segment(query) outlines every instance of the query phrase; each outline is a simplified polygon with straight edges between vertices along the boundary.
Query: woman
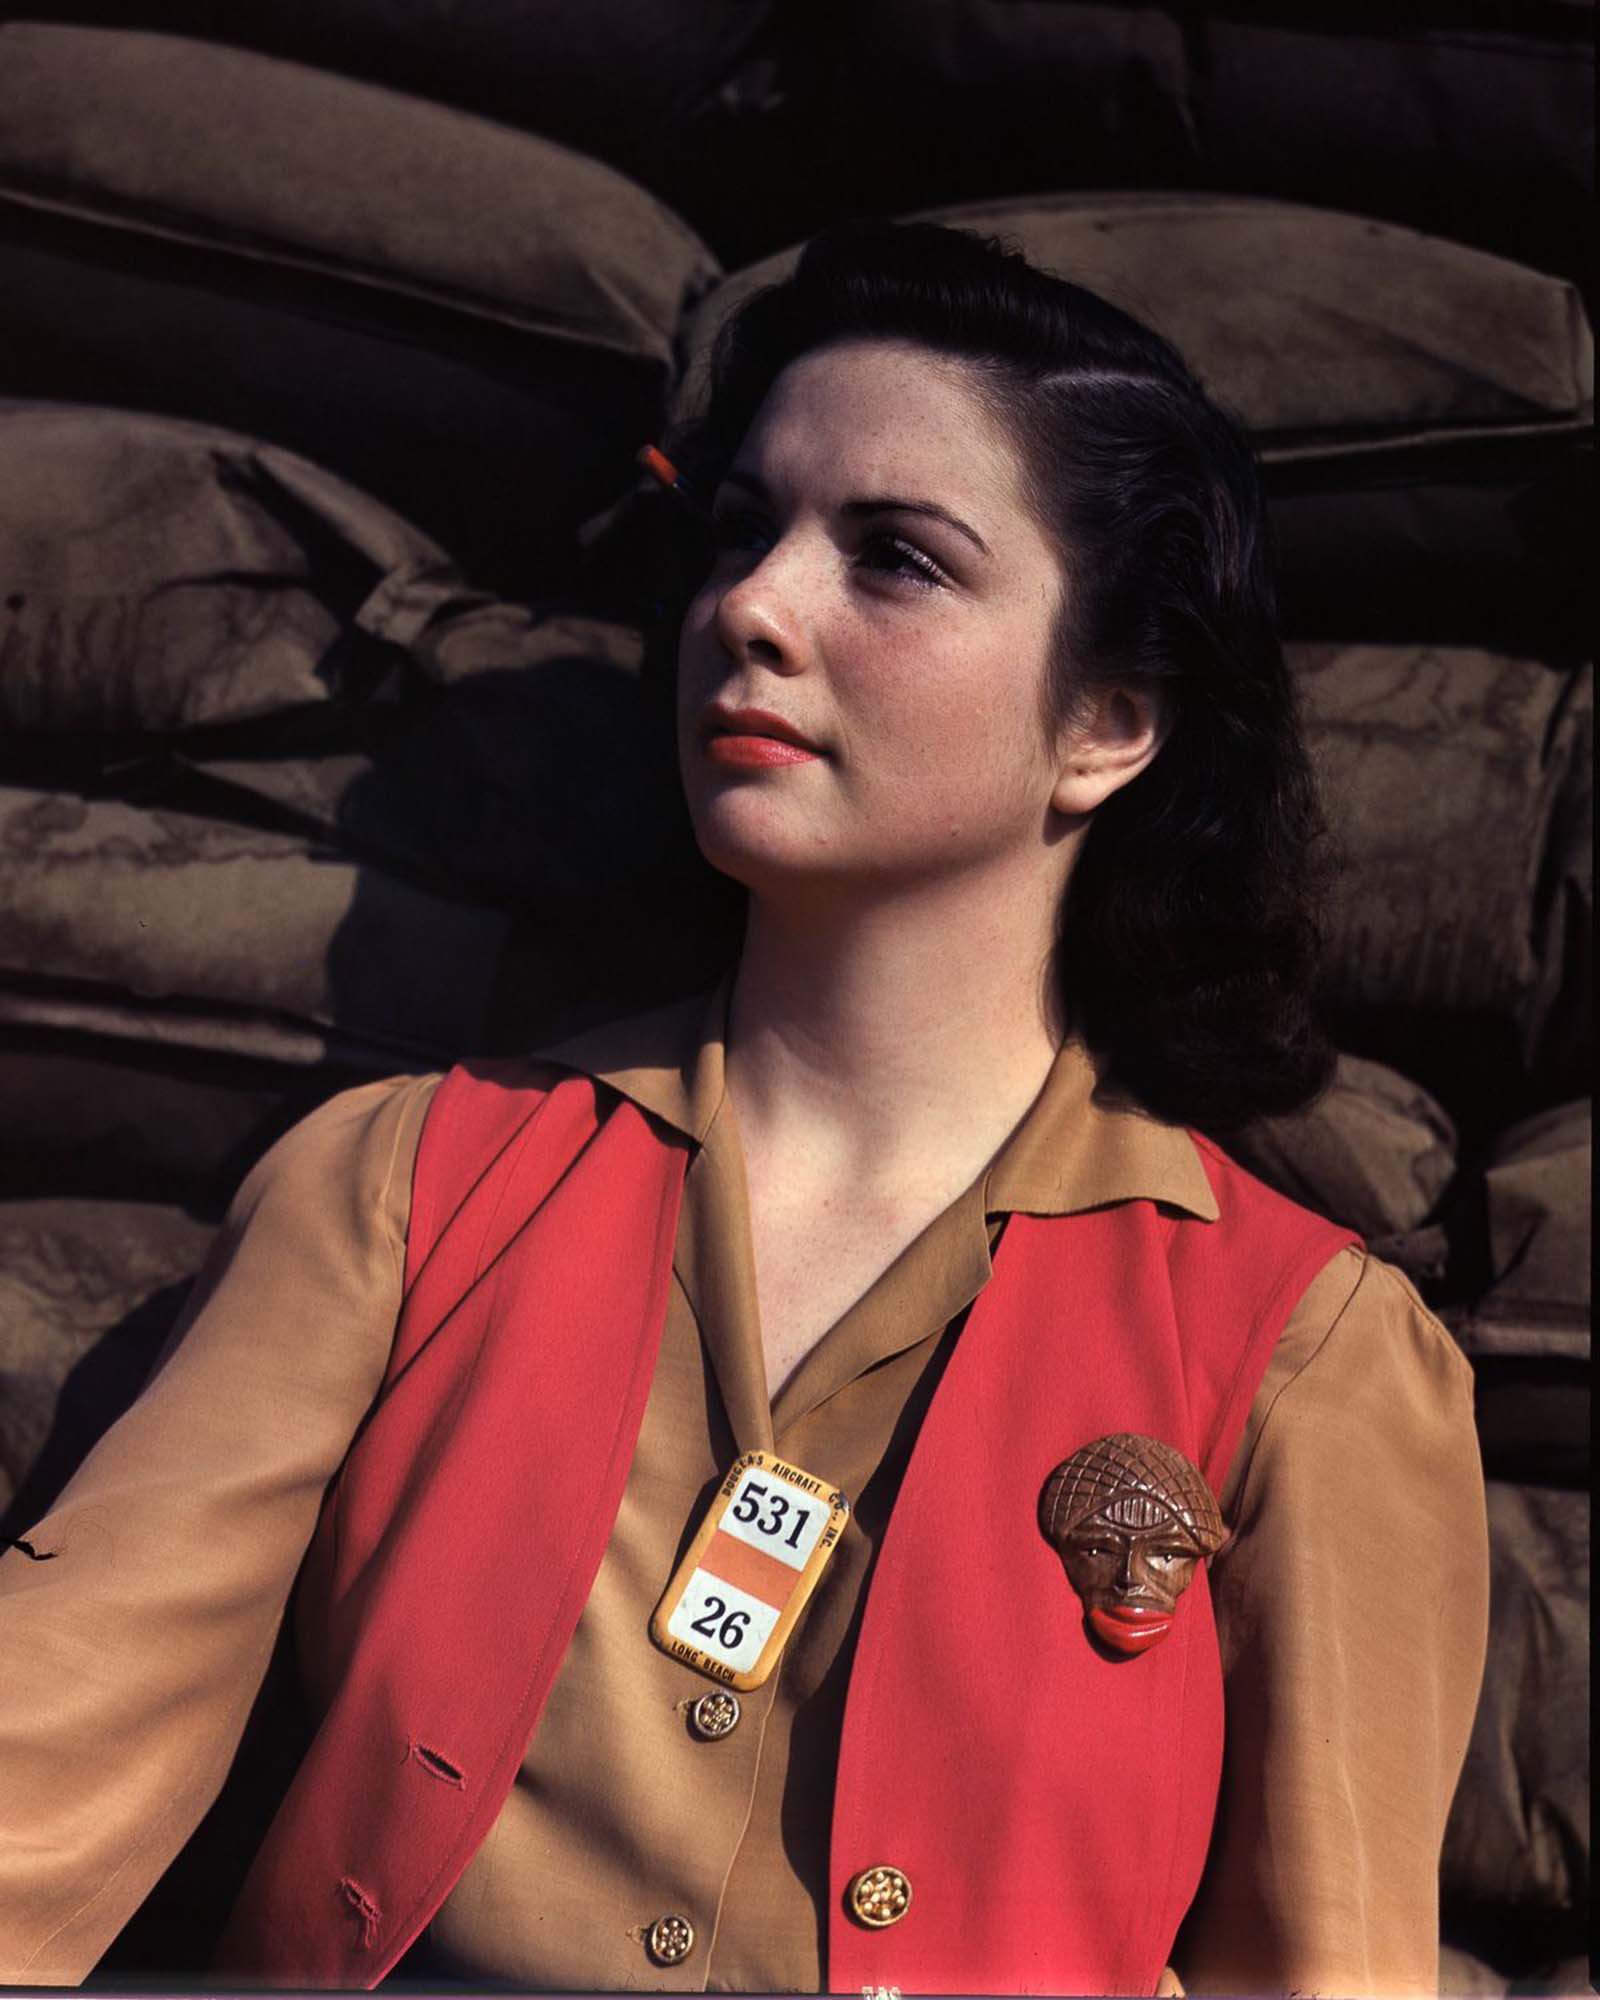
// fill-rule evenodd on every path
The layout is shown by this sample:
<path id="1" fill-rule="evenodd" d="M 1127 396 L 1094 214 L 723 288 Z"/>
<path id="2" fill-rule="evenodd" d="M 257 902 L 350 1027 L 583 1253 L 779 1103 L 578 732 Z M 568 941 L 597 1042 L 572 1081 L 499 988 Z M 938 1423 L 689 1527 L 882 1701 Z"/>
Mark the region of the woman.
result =
<path id="1" fill-rule="evenodd" d="M 204 1811 L 226 1770 L 308 1540 L 294 1627 L 317 1732 L 233 1916 L 223 1963 L 279 1984 L 372 1984 L 420 1936 L 463 1974 L 529 1986 L 749 1990 L 1430 1990 L 1436 1976 L 1436 1858 L 1482 1664 L 1486 1559 L 1468 1368 L 1401 1278 L 1190 1135 L 1304 1102 L 1326 1073 L 1308 1011 L 1315 814 L 1265 585 L 1260 502 L 1246 452 L 1167 346 L 1101 301 L 965 234 L 877 225 L 822 240 L 722 336 L 705 418 L 678 455 L 711 508 L 715 553 L 681 627 L 678 738 L 687 802 L 705 856 L 749 892 L 738 966 L 710 1001 L 609 1027 L 541 1057 L 353 1091 L 305 1121 L 245 1183 L 171 1358 L 30 1539 L 45 1561 L 5 1557 L 4 1789 L 24 1850 L 0 1875 L 7 1977 L 80 1978 Z M 750 1452 L 770 1489 L 848 1496 L 850 1518 L 771 1670 L 752 1687 L 671 1634 Z M 1181 1455 L 1218 1496 L 1231 1539 L 1211 1560 L 1082 1583 L 1055 1473 L 1113 1433 Z M 1119 1653 L 1114 1614 L 1145 1618 L 1168 1609 Z"/>

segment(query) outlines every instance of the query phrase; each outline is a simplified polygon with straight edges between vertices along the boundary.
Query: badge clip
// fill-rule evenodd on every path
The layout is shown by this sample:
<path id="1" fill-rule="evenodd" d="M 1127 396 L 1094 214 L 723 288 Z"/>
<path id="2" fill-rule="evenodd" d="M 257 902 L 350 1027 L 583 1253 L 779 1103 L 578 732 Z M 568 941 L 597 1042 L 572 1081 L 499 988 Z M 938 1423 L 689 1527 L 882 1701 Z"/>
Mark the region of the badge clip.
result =
<path id="1" fill-rule="evenodd" d="M 847 1498 L 828 1483 L 762 1450 L 745 1453 L 731 1467 L 651 1619 L 652 1641 L 691 1668 L 741 1692 L 755 1689 L 770 1676 L 796 1622 L 839 1543 L 851 1511 Z"/>

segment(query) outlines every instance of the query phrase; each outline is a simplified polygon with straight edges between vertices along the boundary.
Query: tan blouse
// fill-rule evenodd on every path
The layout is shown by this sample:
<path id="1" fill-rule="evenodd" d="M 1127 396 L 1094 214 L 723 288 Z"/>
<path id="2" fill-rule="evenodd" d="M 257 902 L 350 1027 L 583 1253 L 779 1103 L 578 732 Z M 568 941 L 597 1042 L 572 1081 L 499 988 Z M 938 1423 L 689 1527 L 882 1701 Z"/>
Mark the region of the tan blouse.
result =
<path id="1" fill-rule="evenodd" d="M 829 1820 L 844 1694 L 866 1580 L 927 1402 L 1010 1212 L 1056 1213 L 1145 1197 L 1203 1217 L 1216 1211 L 1196 1150 L 1181 1131 L 1095 1101 L 1088 1061 L 1069 1044 L 1033 1107 L 982 1177 L 908 1247 L 767 1400 L 739 1143 L 723 1085 L 720 1001 L 617 1024 L 555 1052 L 693 1137 L 663 1344 L 625 1494 L 596 1582 L 511 1796 L 433 1925 L 434 1941 L 471 1976 L 563 1989 L 814 1990 L 824 1978 Z M 102 1441 L 31 1540 L 55 1560 L 0 1559 L 0 1980 L 70 1984 L 89 1971 L 221 1786 L 323 1493 L 381 1379 L 398 1307 L 412 1163 L 435 1078 L 399 1079 L 344 1094 L 306 1120 L 255 1169 L 237 1198 L 172 1351 L 138 1404 Z M 1488 1552 L 1468 1364 L 1396 1271 L 1349 1250 L 1313 1280 L 1275 1350 L 1222 1496 L 1238 1538 L 1211 1568 L 1229 1706 L 1225 1782 L 1204 1883 L 1173 1960 L 1190 1991 L 1427 1992 L 1436 1986 L 1437 1850 L 1471 1724 L 1485 1639 Z M 695 1735 L 687 1711 L 710 1684 L 650 1644 L 645 1626 L 713 1484 L 739 1450 L 771 1447 L 851 1494 L 855 1519 L 773 1676 L 717 1741 Z M 670 1969 L 652 1963 L 643 1940 L 664 1914 L 688 1919 L 694 1948 Z M 313 1689 L 319 1635 L 299 1635 Z"/>

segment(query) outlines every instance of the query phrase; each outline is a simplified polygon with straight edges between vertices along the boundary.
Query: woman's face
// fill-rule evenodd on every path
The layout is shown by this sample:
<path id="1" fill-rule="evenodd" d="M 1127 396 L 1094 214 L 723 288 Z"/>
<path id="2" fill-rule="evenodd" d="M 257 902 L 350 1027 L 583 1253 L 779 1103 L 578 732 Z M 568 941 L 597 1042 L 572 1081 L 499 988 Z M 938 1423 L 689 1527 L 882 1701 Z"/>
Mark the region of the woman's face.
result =
<path id="1" fill-rule="evenodd" d="M 1029 861 L 1051 868 L 1059 755 L 1040 718 L 1048 655 L 1065 586 L 1061 561 L 1025 503 L 1019 459 L 957 362 L 908 344 L 860 341 L 816 351 L 791 364 L 772 387 L 713 502 L 718 555 L 686 617 L 680 644 L 679 739 L 684 782 L 700 843 L 714 865 L 756 888 L 786 880 L 899 883 Z"/>

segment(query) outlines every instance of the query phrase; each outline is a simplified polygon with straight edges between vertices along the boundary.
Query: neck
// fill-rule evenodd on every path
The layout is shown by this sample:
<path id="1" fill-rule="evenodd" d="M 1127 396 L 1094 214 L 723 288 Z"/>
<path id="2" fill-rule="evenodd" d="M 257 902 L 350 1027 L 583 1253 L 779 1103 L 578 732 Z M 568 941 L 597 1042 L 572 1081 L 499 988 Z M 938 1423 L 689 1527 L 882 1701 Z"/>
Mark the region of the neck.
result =
<path id="1" fill-rule="evenodd" d="M 942 883 L 847 907 L 801 907 L 754 893 L 730 1006 L 727 1064 L 728 1086 L 745 1141 L 820 1173 L 850 1173 L 859 1185 L 915 1187 L 935 1178 L 955 1192 L 972 1180 L 1021 1118 L 1044 1082 L 1060 1041 L 1051 970 L 1056 895 L 960 892 Z"/>

